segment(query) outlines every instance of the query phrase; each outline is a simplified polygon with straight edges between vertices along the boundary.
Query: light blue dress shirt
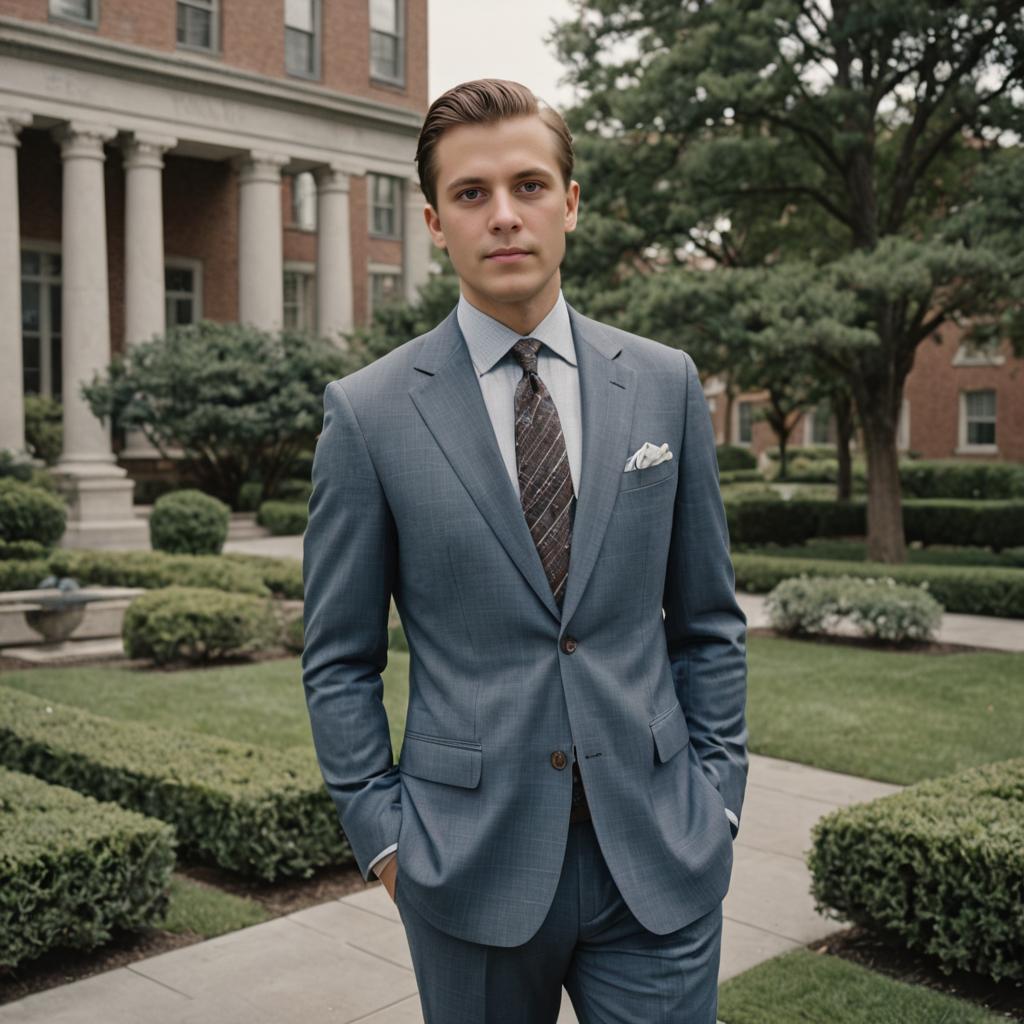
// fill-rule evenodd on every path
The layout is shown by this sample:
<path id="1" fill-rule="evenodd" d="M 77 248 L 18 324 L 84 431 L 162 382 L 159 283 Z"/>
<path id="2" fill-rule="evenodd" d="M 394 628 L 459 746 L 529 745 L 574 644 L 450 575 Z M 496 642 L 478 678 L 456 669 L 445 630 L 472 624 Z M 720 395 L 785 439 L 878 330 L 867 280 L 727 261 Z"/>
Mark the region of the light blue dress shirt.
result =
<path id="1" fill-rule="evenodd" d="M 460 294 L 457 312 L 458 323 L 466 342 L 501 454 L 516 493 L 520 494 L 516 455 L 514 397 L 516 388 L 524 371 L 509 350 L 522 337 L 532 337 L 543 343 L 537 354 L 537 373 L 548 389 L 557 411 L 566 447 L 574 493 L 579 496 L 582 455 L 582 422 L 580 389 L 575 346 L 564 296 L 560 290 L 553 307 L 540 323 L 526 335 L 520 334 L 473 306 Z M 370 864 L 371 869 L 398 848 L 396 843 L 381 851 Z M 738 827 L 738 819 L 728 808 L 725 813 L 733 825 Z"/>

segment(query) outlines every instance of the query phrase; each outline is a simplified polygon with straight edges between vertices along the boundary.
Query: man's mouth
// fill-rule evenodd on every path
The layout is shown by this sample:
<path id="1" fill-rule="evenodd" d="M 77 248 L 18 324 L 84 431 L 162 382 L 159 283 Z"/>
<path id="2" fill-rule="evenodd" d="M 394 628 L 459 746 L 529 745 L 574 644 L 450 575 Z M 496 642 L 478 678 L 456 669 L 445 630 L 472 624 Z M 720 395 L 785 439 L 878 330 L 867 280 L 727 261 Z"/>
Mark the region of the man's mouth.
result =
<path id="1" fill-rule="evenodd" d="M 488 254 L 487 259 L 495 262 L 504 263 L 518 262 L 530 254 L 528 251 L 517 247 L 503 248 L 497 249 Z"/>

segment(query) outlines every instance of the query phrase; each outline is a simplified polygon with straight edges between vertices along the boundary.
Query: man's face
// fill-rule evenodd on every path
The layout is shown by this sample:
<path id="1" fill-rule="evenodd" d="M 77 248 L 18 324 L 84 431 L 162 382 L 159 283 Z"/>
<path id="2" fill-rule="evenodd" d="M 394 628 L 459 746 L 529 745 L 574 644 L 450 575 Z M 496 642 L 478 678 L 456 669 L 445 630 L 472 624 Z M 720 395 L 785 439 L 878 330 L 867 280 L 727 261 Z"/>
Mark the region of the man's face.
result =
<path id="1" fill-rule="evenodd" d="M 565 251 L 565 233 L 575 228 L 580 188 L 574 180 L 565 188 L 556 156 L 557 137 L 536 114 L 483 125 L 462 125 L 447 131 L 439 140 L 435 152 L 437 207 L 426 206 L 427 225 L 436 245 L 447 250 L 461 282 L 463 294 L 474 305 L 499 319 L 514 318 L 516 310 L 545 313 L 555 301 L 560 285 L 559 267 Z"/>

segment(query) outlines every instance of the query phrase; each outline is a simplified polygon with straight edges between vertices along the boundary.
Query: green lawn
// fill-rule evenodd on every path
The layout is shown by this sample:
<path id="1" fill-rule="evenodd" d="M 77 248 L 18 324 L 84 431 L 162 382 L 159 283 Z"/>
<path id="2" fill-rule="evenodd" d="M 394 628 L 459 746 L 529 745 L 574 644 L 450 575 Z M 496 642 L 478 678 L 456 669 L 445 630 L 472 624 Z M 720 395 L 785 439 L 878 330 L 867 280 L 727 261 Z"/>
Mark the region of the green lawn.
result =
<path id="1" fill-rule="evenodd" d="M 750 638 L 748 717 L 752 751 L 885 781 L 907 783 L 1020 754 L 1024 746 L 1024 655 L 989 653 L 940 656 L 855 649 L 851 646 L 755 636 Z M 167 672 L 75 667 L 3 673 L 1 684 L 116 718 L 162 723 L 273 747 L 301 747 L 314 757 L 298 658 L 196 671 Z M 408 654 L 393 650 L 385 676 L 384 693 L 396 756 L 400 748 L 407 706 Z"/>
<path id="2" fill-rule="evenodd" d="M 994 1024 L 1005 1019 L 967 1002 L 921 987 L 908 985 L 832 956 L 816 954 L 801 949 L 766 962 L 724 983 L 720 991 L 718 1014 L 722 1024 L 902 1024 Z"/>
<path id="3" fill-rule="evenodd" d="M 990 566 L 1008 568 L 1021 566 L 1020 548 L 1010 552 L 996 553 L 987 548 L 973 547 L 955 547 L 938 545 L 925 548 L 908 547 L 907 552 L 907 564 L 916 565 Z M 867 561 L 866 542 L 861 540 L 817 538 L 800 545 L 781 546 L 777 545 L 737 546 L 735 550 L 739 552 L 777 557 L 863 562 Z"/>
<path id="4" fill-rule="evenodd" d="M 232 894 L 175 874 L 171 879 L 169 907 L 163 918 L 157 923 L 157 927 L 176 933 L 191 931 L 207 939 L 268 920 L 272 916 L 254 900 Z"/>

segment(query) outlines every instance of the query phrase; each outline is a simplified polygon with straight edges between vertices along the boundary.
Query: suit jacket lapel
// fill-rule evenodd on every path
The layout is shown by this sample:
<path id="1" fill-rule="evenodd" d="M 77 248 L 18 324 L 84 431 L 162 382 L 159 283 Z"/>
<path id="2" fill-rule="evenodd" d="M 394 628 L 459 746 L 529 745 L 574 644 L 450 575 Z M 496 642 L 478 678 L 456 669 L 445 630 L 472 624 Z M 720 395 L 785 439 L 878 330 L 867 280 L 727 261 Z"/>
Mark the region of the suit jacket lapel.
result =
<path id="1" fill-rule="evenodd" d="M 520 500 L 503 462 L 467 346 L 459 328 L 455 310 L 426 338 L 414 366 L 426 376 L 409 393 L 427 426 L 479 510 L 528 584 L 556 619 L 569 622 L 593 570 L 621 480 L 636 394 L 635 371 L 614 361 L 621 347 L 601 324 L 583 317 L 569 306 L 580 379 L 583 430 L 581 484 L 573 529 L 569 574 L 562 612 L 557 606 L 524 517 Z"/>

